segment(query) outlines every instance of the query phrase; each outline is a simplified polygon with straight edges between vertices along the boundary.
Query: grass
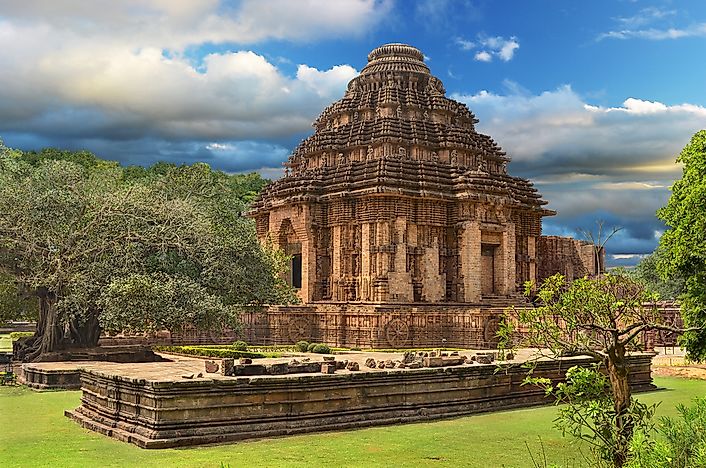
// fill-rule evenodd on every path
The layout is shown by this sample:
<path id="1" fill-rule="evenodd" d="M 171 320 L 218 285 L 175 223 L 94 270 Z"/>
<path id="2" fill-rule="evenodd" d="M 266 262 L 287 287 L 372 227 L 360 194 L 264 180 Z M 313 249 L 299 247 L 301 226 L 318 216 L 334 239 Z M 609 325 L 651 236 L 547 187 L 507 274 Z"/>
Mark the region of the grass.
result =
<path id="1" fill-rule="evenodd" d="M 313 434 L 223 445 L 181 449 L 145 450 L 85 430 L 62 415 L 64 410 L 76 407 L 79 403 L 80 391 L 35 393 L 23 387 L 0 387 L 0 460 L 3 467 L 134 467 L 228 467 L 331 466 L 341 467 L 404 466 L 532 467 L 525 441 L 536 455 L 540 450 L 540 437 L 549 462 L 563 464 L 579 458 L 578 451 L 551 426 L 557 410 L 554 406 L 490 413 L 428 423 L 400 425 L 330 433 Z M 655 378 L 655 384 L 668 390 L 638 395 L 640 399 L 649 403 L 661 401 L 657 415 L 676 415 L 675 404 L 688 403 L 695 397 L 706 393 L 706 381 L 671 378 Z"/>
<path id="2" fill-rule="evenodd" d="M 0 334 L 0 352 L 7 352 L 12 351 L 12 343 L 11 338 L 9 334 Z"/>

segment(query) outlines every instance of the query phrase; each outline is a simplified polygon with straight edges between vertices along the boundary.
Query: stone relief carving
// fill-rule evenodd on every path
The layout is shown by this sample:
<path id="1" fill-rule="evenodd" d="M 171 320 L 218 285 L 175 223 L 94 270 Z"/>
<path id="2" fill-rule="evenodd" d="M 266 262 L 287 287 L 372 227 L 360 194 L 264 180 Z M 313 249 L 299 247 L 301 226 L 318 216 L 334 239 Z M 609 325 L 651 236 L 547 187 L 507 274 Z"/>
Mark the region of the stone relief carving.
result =
<path id="1" fill-rule="evenodd" d="M 288 329 L 288 335 L 291 342 L 295 343 L 302 340 L 310 339 L 311 331 L 311 327 L 309 321 L 304 317 L 294 317 L 289 320 L 287 327 Z"/>
<path id="2" fill-rule="evenodd" d="M 396 318 L 386 324 L 385 329 L 385 337 L 390 346 L 394 348 L 402 348 L 410 339 L 410 328 L 408 324 L 400 319 Z"/>

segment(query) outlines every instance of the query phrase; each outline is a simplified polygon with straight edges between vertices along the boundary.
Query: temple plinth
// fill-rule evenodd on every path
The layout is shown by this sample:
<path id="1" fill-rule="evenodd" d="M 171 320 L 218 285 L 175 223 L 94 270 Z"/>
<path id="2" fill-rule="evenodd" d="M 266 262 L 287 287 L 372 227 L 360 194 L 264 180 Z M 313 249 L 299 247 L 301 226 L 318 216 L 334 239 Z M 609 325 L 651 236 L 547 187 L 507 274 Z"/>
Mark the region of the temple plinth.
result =
<path id="1" fill-rule="evenodd" d="M 299 289 L 302 302 L 337 301 L 432 303 L 446 302 L 482 304 L 515 295 L 525 281 L 537 279 L 537 239 L 541 234 L 541 217 L 553 214 L 528 180 L 508 175 L 506 166 L 510 159 L 491 138 L 476 131 L 477 118 L 465 105 L 446 97 L 442 82 L 431 74 L 419 50 L 406 44 L 387 44 L 372 51 L 360 75 L 351 80 L 343 98 L 326 108 L 314 123 L 315 132 L 297 147 L 285 165 L 287 175 L 268 186 L 248 214 L 256 220 L 258 237 L 271 240 L 293 258 L 288 280 Z"/>

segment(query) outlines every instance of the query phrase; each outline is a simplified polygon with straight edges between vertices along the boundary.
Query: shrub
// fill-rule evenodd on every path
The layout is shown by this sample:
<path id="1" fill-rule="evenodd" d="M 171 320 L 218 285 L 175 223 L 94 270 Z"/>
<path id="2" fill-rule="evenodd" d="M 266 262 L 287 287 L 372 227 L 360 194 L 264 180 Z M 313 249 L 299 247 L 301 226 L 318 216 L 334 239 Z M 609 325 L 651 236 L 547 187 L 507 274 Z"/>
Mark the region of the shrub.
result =
<path id="1" fill-rule="evenodd" d="M 308 348 L 310 344 L 308 341 L 302 340 L 303 341 L 299 341 L 295 344 L 295 348 L 300 352 L 307 352 Z"/>
<path id="2" fill-rule="evenodd" d="M 154 346 L 153 349 L 159 352 L 173 353 L 207 357 L 224 358 L 252 358 L 254 359 L 268 357 L 279 357 L 282 355 L 278 353 L 266 353 L 268 354 L 234 350 L 231 348 L 214 348 L 194 346 Z"/>
<path id="3" fill-rule="evenodd" d="M 10 335 L 11 341 L 15 341 L 21 338 L 25 337 L 29 337 L 34 335 L 34 332 L 11 332 Z"/>
<path id="4" fill-rule="evenodd" d="M 324 344 L 316 344 L 313 349 L 314 354 L 315 353 L 322 354 L 329 354 L 331 353 L 331 349 L 328 345 Z"/>
<path id="5" fill-rule="evenodd" d="M 310 343 L 307 347 L 307 352 L 313 352 L 314 349 L 316 345 L 316 343 Z"/>
<path id="6" fill-rule="evenodd" d="M 247 351 L 248 347 L 247 343 L 241 340 L 237 340 L 239 341 L 234 342 L 232 346 L 233 349 L 237 351 Z"/>
<path id="7" fill-rule="evenodd" d="M 706 466 L 706 398 L 696 398 L 692 406 L 677 405 L 678 418 L 662 417 L 658 429 L 663 436 L 654 443 L 646 443 L 643 437 L 637 437 L 632 441 L 631 452 L 631 458 L 626 466 L 630 468 L 679 468 L 702 467 Z"/>

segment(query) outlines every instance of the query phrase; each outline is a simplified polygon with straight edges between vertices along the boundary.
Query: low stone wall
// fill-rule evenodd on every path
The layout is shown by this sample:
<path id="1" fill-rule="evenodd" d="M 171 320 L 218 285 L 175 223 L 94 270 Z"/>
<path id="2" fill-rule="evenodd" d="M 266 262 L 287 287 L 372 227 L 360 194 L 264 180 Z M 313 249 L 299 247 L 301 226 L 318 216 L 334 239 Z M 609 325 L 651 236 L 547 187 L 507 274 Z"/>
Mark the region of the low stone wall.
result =
<path id="1" fill-rule="evenodd" d="M 48 369 L 38 368 L 29 364 L 25 364 L 18 367 L 21 370 L 17 372 L 19 382 L 26 385 L 31 388 L 39 390 L 75 390 L 81 388 L 80 371 L 77 369 Z"/>
<path id="2" fill-rule="evenodd" d="M 521 386 L 527 370 L 518 365 L 499 368 L 495 365 L 476 364 L 454 367 L 411 369 L 397 369 L 375 372 L 347 372 L 330 375 L 321 374 L 223 378 L 210 380 L 149 381 L 92 371 L 81 371 L 83 395 L 80 408 L 65 413 L 84 427 L 145 448 L 162 448 L 211 443 L 220 443 L 246 439 L 428 420 L 486 411 L 549 403 L 543 391 L 533 386 Z M 582 356 L 539 362 L 533 375 L 559 381 L 570 366 L 588 364 L 591 360 Z M 654 388 L 650 375 L 651 353 L 631 356 L 631 384 L 636 391 Z"/>

